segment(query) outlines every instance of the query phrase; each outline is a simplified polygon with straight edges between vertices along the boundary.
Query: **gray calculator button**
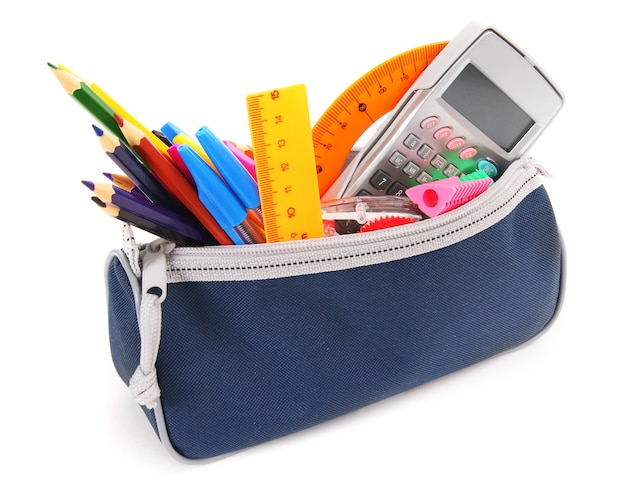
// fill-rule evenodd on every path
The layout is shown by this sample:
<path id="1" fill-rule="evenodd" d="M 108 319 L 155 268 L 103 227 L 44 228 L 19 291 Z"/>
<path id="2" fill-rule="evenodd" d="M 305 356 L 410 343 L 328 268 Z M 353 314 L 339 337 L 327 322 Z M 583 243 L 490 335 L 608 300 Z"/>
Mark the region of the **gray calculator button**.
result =
<path id="1" fill-rule="evenodd" d="M 444 175 L 448 177 L 452 177 L 458 174 L 459 173 L 459 169 L 454 165 L 452 164 L 448 164 L 443 171 Z"/>
<path id="2" fill-rule="evenodd" d="M 405 139 L 403 143 L 405 146 L 411 150 L 416 150 L 419 145 L 420 141 L 418 137 L 417 136 L 413 134 L 409 134 Z"/>
<path id="3" fill-rule="evenodd" d="M 408 177 L 412 178 L 416 176 L 420 169 L 418 165 L 413 162 L 409 161 L 403 168 L 403 173 L 407 175 Z"/>
<path id="4" fill-rule="evenodd" d="M 442 156 L 438 154 L 431 160 L 430 164 L 435 168 L 439 170 L 443 169 L 446 165 L 448 163 L 446 159 Z"/>
<path id="5" fill-rule="evenodd" d="M 432 181 L 432 176 L 426 172 L 422 172 L 416 179 L 417 182 L 421 184 L 423 183 L 427 183 Z"/>
<path id="6" fill-rule="evenodd" d="M 406 187 L 398 182 L 394 182 L 394 184 L 386 191 L 387 195 L 397 196 L 401 196 L 405 195 Z"/>
<path id="7" fill-rule="evenodd" d="M 392 183 L 392 179 L 390 175 L 379 169 L 372 177 L 369 182 L 375 188 L 381 190 L 385 189 Z"/>
<path id="8" fill-rule="evenodd" d="M 433 148 L 427 145 L 428 144 L 424 144 L 418 149 L 417 154 L 421 159 L 427 160 L 431 158 L 434 152 Z"/>
<path id="9" fill-rule="evenodd" d="M 395 151 L 389 158 L 389 162 L 397 168 L 401 167 L 406 161 L 407 157 L 400 152 L 399 151 Z"/>

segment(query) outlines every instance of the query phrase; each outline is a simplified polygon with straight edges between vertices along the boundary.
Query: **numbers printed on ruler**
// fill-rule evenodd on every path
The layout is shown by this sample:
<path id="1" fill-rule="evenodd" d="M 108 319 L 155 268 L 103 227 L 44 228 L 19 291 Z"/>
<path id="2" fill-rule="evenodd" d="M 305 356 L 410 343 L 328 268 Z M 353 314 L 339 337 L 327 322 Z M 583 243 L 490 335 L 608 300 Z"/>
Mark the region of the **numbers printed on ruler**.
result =
<path id="1" fill-rule="evenodd" d="M 312 138 L 305 85 L 295 85 L 247 96 L 248 113 L 265 227 L 268 242 L 273 242 L 323 237 L 323 229 Z"/>
<path id="2" fill-rule="evenodd" d="M 346 158 L 361 135 L 373 124 L 393 108 L 424 69 L 448 43 L 440 42 L 419 47 L 400 54 L 380 64 L 354 82 L 333 102 L 316 123 L 312 130 L 318 177 L 318 184 L 321 197 L 340 174 Z"/>

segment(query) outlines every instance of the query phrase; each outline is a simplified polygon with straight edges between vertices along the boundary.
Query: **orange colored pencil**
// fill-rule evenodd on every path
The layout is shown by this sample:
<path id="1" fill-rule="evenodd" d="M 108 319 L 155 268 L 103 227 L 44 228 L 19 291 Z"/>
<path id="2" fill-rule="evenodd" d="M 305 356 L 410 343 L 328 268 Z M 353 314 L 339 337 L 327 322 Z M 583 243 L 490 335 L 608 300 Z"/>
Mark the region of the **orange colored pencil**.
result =
<path id="1" fill-rule="evenodd" d="M 193 187 L 178 168 L 174 166 L 170 158 L 166 157 L 150 140 L 142 130 L 115 113 L 115 118 L 125 138 L 133 149 L 152 170 L 166 189 L 180 201 L 200 222 L 215 238 L 221 245 L 232 245 L 233 243 L 202 203 Z"/>

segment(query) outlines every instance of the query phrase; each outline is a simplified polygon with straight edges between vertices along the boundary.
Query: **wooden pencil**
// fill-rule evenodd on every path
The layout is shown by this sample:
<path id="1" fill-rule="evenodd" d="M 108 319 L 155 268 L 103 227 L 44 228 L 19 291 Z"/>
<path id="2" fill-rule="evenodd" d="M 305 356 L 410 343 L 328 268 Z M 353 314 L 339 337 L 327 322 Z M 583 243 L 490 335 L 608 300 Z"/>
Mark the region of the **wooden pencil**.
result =
<path id="1" fill-rule="evenodd" d="M 232 245 L 233 241 L 229 238 L 213 217 L 204 206 L 200 200 L 194 188 L 176 166 L 174 166 L 170 158 L 164 155 L 145 135 L 141 130 L 128 121 L 116 114 L 115 117 L 125 138 L 131 147 L 141 158 L 144 162 L 148 164 L 168 191 L 176 197 L 182 204 L 186 206 L 189 210 L 216 239 L 221 245 Z"/>
<path id="2" fill-rule="evenodd" d="M 113 113 L 117 113 L 125 119 L 130 121 L 144 132 L 159 149 L 165 154 L 168 147 L 158 136 L 149 130 L 97 84 L 89 81 L 71 70 L 65 66 L 59 65 L 54 65 L 49 63 L 50 68 L 55 67 L 59 70 L 64 71 L 72 76 L 75 84 L 78 80 L 89 88 L 97 98 L 109 108 L 111 118 L 113 117 Z M 54 73 L 58 77 L 61 73 Z"/>
<path id="3" fill-rule="evenodd" d="M 149 199 L 165 208 L 175 211 L 180 211 L 185 215 L 188 211 L 176 198 L 172 196 L 159 180 L 151 173 L 151 169 L 127 146 L 121 142 L 123 141 L 112 134 L 92 125 L 95 133 L 102 148 L 107 155 L 132 181 Z"/>
<path id="4" fill-rule="evenodd" d="M 175 243 L 179 246 L 200 246 L 205 244 L 185 236 L 174 231 L 155 222 L 116 206 L 113 204 L 102 201 L 96 195 L 90 199 L 97 205 L 108 215 L 122 222 L 129 224 Z"/>
<path id="5" fill-rule="evenodd" d="M 111 184 L 107 183 L 87 181 L 82 182 L 89 189 L 101 200 L 106 203 L 110 203 L 162 226 L 170 229 L 170 230 L 195 240 L 205 245 L 215 245 L 217 242 L 213 236 L 196 220 L 188 220 L 171 211 L 162 208 L 152 203 L 145 198 L 133 194 Z"/>
<path id="6" fill-rule="evenodd" d="M 112 133 L 118 137 L 124 139 L 121 130 L 114 117 L 114 112 L 82 79 L 68 70 L 62 69 L 53 64 L 47 63 L 50 69 L 57 79 L 64 90 L 96 119 L 101 123 Z"/>

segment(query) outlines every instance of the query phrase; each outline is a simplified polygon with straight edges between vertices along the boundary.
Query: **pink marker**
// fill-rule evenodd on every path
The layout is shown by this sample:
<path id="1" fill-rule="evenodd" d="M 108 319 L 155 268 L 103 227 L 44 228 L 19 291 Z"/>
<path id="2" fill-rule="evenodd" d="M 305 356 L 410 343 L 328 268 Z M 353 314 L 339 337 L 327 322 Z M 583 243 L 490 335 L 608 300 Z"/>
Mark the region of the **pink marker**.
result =
<path id="1" fill-rule="evenodd" d="M 485 191 L 492 184 L 492 179 L 488 177 L 465 181 L 461 181 L 458 176 L 448 178 L 411 187 L 405 191 L 410 200 L 418 206 L 421 211 L 429 217 L 433 217 L 442 214 L 460 206 L 468 202 Z"/>

